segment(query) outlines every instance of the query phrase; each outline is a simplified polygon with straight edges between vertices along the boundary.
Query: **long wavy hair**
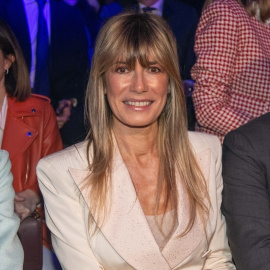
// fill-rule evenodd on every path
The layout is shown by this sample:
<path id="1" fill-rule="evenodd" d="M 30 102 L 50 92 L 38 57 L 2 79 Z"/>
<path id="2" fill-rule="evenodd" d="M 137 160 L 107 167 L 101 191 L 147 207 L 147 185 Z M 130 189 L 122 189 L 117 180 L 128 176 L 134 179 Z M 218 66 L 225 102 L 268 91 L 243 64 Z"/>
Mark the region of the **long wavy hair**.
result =
<path id="1" fill-rule="evenodd" d="M 8 25 L 4 20 L 0 19 L 0 49 L 3 53 L 4 58 L 6 58 L 10 55 L 14 55 L 15 59 L 10 68 L 8 74 L 5 75 L 5 86 L 7 94 L 11 97 L 15 98 L 19 101 L 23 101 L 29 97 L 31 93 L 30 77 L 25 61 L 24 57 L 18 42 L 14 34 L 11 29 Z"/>
<path id="2" fill-rule="evenodd" d="M 149 67 L 148 55 L 153 56 L 164 69 L 168 75 L 169 94 L 164 108 L 158 120 L 158 149 L 160 164 L 155 205 L 155 217 L 159 208 L 161 194 L 165 185 L 166 197 L 165 210 L 169 203 L 175 209 L 174 226 L 177 221 L 177 209 L 178 205 L 177 182 L 180 178 L 188 196 L 190 209 L 190 218 L 188 224 L 183 233 L 186 234 L 193 226 L 197 213 L 199 213 L 205 226 L 209 210 L 209 197 L 205 180 L 197 162 L 188 138 L 185 98 L 179 71 L 176 40 L 171 30 L 167 24 L 161 17 L 151 14 L 123 13 L 110 19 L 102 28 L 97 39 L 86 95 L 86 121 L 92 125 L 87 137 L 89 141 L 87 149 L 89 172 L 89 176 L 85 182 L 84 188 L 91 187 L 89 196 L 91 213 L 98 216 L 98 223 L 102 224 L 108 214 L 111 197 L 111 170 L 113 150 L 112 129 L 113 125 L 112 112 L 106 100 L 106 89 L 105 74 L 116 61 L 124 58 L 131 68 L 135 66 L 136 59 L 144 67 Z"/>
<path id="3" fill-rule="evenodd" d="M 236 1 L 245 8 L 245 9 L 249 15 L 249 16 L 253 17 L 254 16 L 259 17 L 259 18 L 263 23 L 270 18 L 270 0 L 234 0 Z M 204 4 L 203 9 L 204 10 L 212 3 L 216 1 L 217 0 L 206 0 Z M 259 16 L 258 14 L 259 11 Z"/>

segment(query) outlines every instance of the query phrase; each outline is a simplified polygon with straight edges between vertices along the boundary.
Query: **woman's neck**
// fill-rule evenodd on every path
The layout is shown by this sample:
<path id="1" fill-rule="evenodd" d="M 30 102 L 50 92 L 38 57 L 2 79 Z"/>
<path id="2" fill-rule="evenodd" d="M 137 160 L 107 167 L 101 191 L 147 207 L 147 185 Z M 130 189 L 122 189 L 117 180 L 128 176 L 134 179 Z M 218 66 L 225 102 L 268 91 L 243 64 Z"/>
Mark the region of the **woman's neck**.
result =
<path id="1" fill-rule="evenodd" d="M 157 124 L 144 128 L 129 128 L 119 129 L 115 125 L 113 130 L 117 143 L 120 152 L 126 167 L 127 167 L 128 171 L 141 206 L 145 215 L 155 215 L 156 200 L 159 176 L 159 171 L 160 161 L 158 151 L 158 128 Z M 169 201 L 167 204 L 165 184 L 163 184 L 164 187 L 161 191 L 158 209 L 156 214 L 162 214 L 167 211 L 171 210 L 171 205 Z"/>
<path id="2" fill-rule="evenodd" d="M 113 130 L 119 149 L 124 160 L 128 159 L 129 161 L 146 162 L 152 156 L 157 154 L 157 148 L 158 128 L 157 123 L 148 127 L 141 128 L 119 127 L 118 125 L 114 126 Z"/>

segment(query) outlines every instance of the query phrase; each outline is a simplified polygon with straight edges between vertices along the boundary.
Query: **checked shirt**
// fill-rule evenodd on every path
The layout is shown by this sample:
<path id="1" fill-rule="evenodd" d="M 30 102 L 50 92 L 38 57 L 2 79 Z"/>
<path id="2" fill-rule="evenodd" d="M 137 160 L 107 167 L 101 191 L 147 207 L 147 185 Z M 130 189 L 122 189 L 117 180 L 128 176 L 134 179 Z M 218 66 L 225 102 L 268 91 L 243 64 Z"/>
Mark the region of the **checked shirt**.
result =
<path id="1" fill-rule="evenodd" d="M 196 64 L 192 67 L 192 76 L 195 81 L 193 97 L 197 121 L 196 130 L 217 135 L 222 141 L 226 133 L 251 120 L 265 113 L 270 111 L 270 27 L 260 22 L 254 18 L 249 17 L 244 8 L 239 5 L 236 0 L 217 0 L 206 9 L 202 15 L 196 32 L 195 51 L 197 58 Z"/>

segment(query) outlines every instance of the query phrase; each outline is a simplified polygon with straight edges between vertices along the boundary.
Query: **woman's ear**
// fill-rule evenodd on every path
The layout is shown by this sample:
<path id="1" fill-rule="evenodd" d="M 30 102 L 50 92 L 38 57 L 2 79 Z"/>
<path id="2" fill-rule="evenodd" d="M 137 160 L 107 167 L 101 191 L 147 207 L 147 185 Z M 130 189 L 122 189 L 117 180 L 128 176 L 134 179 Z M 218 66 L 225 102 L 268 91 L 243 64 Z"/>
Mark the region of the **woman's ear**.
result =
<path id="1" fill-rule="evenodd" d="M 4 66 L 5 70 L 9 70 L 10 67 L 15 60 L 15 56 L 12 54 L 10 54 L 6 56 L 5 61 L 5 68 Z"/>

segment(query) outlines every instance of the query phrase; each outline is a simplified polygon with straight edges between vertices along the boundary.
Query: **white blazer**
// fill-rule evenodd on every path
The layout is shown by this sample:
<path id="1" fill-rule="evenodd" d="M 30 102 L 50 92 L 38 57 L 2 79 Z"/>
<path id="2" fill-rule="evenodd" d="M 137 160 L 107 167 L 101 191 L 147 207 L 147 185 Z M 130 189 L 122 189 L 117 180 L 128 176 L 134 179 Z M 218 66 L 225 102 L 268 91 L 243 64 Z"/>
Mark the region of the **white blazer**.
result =
<path id="1" fill-rule="evenodd" d="M 11 163 L 9 159 L 9 155 L 7 151 L 0 149 L 0 270 L 23 270 L 23 264 L 24 254 L 22 246 L 17 234 L 18 229 L 20 224 L 20 220 L 14 212 L 14 198 L 15 194 L 14 190 L 12 186 L 13 177 L 10 171 L 11 167 Z"/>
<path id="2" fill-rule="evenodd" d="M 215 137 L 206 134 L 190 132 L 189 137 L 200 166 L 207 181 L 211 204 L 210 216 L 207 226 L 208 242 L 205 236 L 204 228 L 198 217 L 190 232 L 182 238 L 176 237 L 186 227 L 188 214 L 187 197 L 183 191 L 179 180 L 178 189 L 179 193 L 178 226 L 172 237 L 161 252 L 156 243 L 143 212 L 135 191 L 128 171 L 116 146 L 114 152 L 112 168 L 112 181 L 113 185 L 111 210 L 106 218 L 106 222 L 92 235 L 88 227 L 89 215 L 88 197 L 89 190 L 81 189 L 83 181 L 88 173 L 87 167 L 86 150 L 87 142 L 83 142 L 42 159 L 38 164 L 37 173 L 40 186 L 45 202 L 46 222 L 52 233 L 53 247 L 61 264 L 63 269 L 96 270 L 100 269 L 113 270 L 129 270 L 134 269 L 143 270 L 214 269 L 236 269 L 231 261 L 231 255 L 227 243 L 225 223 L 220 211 L 222 185 L 221 168 L 221 148 L 219 140 Z M 95 216 L 90 215 L 95 220 Z"/>

